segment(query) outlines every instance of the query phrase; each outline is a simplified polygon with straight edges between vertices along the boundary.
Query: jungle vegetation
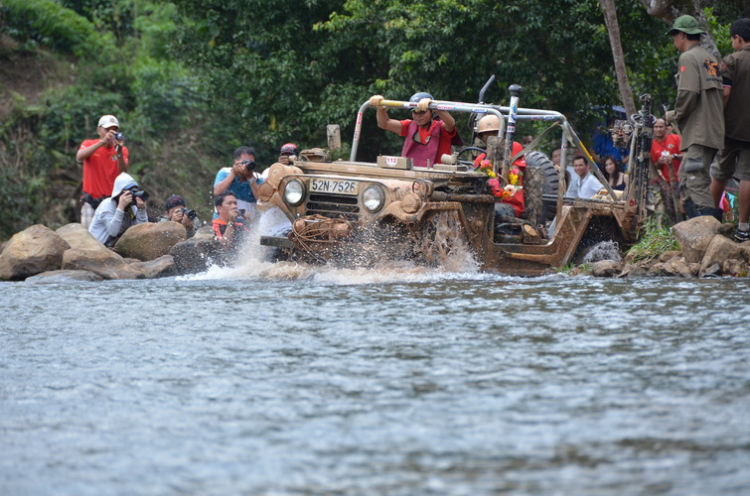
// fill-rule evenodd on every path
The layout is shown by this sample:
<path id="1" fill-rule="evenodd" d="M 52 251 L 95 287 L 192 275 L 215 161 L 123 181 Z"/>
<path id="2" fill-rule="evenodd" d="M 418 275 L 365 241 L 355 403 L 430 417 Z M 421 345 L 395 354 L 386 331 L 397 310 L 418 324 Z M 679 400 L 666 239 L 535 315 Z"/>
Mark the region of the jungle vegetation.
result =
<path id="1" fill-rule="evenodd" d="M 601 119 L 600 110 L 622 104 L 600 0 L 275 0 L 0 0 L 0 241 L 36 222 L 53 228 L 77 220 L 82 171 L 74 156 L 83 139 L 94 138 L 98 116 L 114 113 L 120 120 L 130 153 L 131 172 L 152 195 L 155 211 L 171 193 L 182 194 L 205 219 L 210 214 L 212 181 L 218 168 L 230 164 L 232 151 L 239 145 L 255 146 L 260 167 L 271 165 L 281 144 L 292 141 L 305 148 L 325 145 L 325 124 L 340 124 L 344 143 L 351 139 L 356 109 L 373 93 L 404 100 L 417 91 L 428 91 L 442 100 L 477 101 L 479 90 L 491 74 L 498 78 L 484 97 L 487 102 L 508 103 L 507 87 L 516 82 L 524 87 L 522 106 L 560 110 L 580 129 L 592 129 Z M 673 76 L 678 55 L 667 35 L 668 20 L 685 13 L 698 16 L 708 27 L 721 54 L 731 50 L 727 27 L 733 20 L 750 15 L 749 0 L 617 0 L 616 6 L 625 61 L 633 95 L 649 92 L 659 108 L 674 101 Z M 399 149 L 399 139 L 377 130 L 374 117 L 366 118 L 360 157 L 370 159 Z"/>

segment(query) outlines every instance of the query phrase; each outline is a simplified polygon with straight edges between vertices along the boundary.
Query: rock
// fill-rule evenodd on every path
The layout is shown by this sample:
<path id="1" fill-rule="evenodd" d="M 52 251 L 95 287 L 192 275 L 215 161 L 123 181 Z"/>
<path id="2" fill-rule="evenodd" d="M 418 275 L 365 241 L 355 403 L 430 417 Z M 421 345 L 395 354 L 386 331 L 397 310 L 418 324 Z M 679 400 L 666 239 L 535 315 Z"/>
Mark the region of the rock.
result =
<path id="1" fill-rule="evenodd" d="M 57 270 L 53 271 L 49 271 L 30 277 L 25 280 L 26 283 L 64 283 L 73 281 L 98 282 L 104 280 L 101 276 L 91 272 L 83 270 Z"/>
<path id="2" fill-rule="evenodd" d="M 677 224 L 673 226 L 673 232 L 681 248 L 681 251 L 687 263 L 701 262 L 708 246 L 712 239 L 719 231 L 721 223 L 713 217 L 709 216 L 699 216 Z"/>
<path id="3" fill-rule="evenodd" d="M 218 254 L 218 243 L 212 239 L 198 238 L 198 233 L 192 238 L 178 243 L 170 250 L 170 254 L 174 259 L 179 274 L 185 274 L 196 273 L 206 271 L 216 258 Z"/>
<path id="4" fill-rule="evenodd" d="M 105 279 L 138 279 L 143 278 L 143 274 L 136 268 L 127 263 L 117 254 L 103 247 L 103 244 L 101 250 L 86 250 L 70 249 L 64 252 L 63 256 L 62 269 L 67 270 L 84 270 L 92 272 L 100 276 Z"/>
<path id="5" fill-rule="evenodd" d="M 688 265 L 693 275 L 693 276 L 697 276 L 699 272 L 700 268 L 700 264 L 698 263 L 689 263 Z"/>
<path id="6" fill-rule="evenodd" d="M 734 232 L 735 228 L 736 227 L 732 224 L 726 223 L 722 223 L 719 228 L 719 229 L 717 233 L 722 235 L 728 238 L 731 238 Z"/>
<path id="7" fill-rule="evenodd" d="M 739 244 L 721 235 L 717 235 L 712 238 L 706 250 L 701 263 L 699 274 L 703 276 L 707 268 L 717 264 L 720 268 L 725 261 L 732 259 L 746 261 L 746 257 L 745 252 Z"/>
<path id="8" fill-rule="evenodd" d="M 674 257 L 665 262 L 663 268 L 664 272 L 669 275 L 682 277 L 687 278 L 693 277 L 693 273 L 690 267 L 685 261 L 683 257 Z"/>
<path id="9" fill-rule="evenodd" d="M 93 250 L 97 251 L 105 247 L 100 241 L 99 241 L 86 229 L 79 223 L 72 223 L 61 227 L 56 231 L 70 246 L 70 248 L 81 250 Z"/>
<path id="10" fill-rule="evenodd" d="M 69 244 L 59 235 L 43 225 L 34 225 L 14 235 L 8 243 L 0 256 L 0 280 L 22 280 L 34 275 L 49 271 L 60 269 L 64 252 L 70 248 Z"/>
<path id="11" fill-rule="evenodd" d="M 682 252 L 674 250 L 670 250 L 665 252 L 660 255 L 659 260 L 661 262 L 665 263 L 671 259 L 672 258 L 682 256 Z"/>
<path id="12" fill-rule="evenodd" d="M 719 275 L 721 271 L 721 266 L 718 264 L 713 264 L 713 265 L 705 269 L 705 271 L 701 271 L 700 275 L 702 276 L 700 277 L 715 277 Z"/>
<path id="13" fill-rule="evenodd" d="M 748 265 L 746 262 L 734 259 L 730 259 L 723 262 L 722 267 L 722 274 L 735 277 L 747 277 L 748 273 Z"/>
<path id="14" fill-rule="evenodd" d="M 645 277 L 649 275 L 648 270 L 640 266 L 631 264 L 627 264 L 625 267 L 617 277 L 620 278 L 628 277 L 629 278 L 636 278 Z"/>
<path id="15" fill-rule="evenodd" d="M 137 261 L 130 264 L 137 269 L 143 274 L 145 278 L 150 279 L 173 276 L 177 274 L 177 268 L 174 259 L 171 255 L 165 255 L 152 261 L 144 262 Z"/>
<path id="16" fill-rule="evenodd" d="M 652 265 L 648 270 L 648 275 L 653 276 L 662 276 L 666 275 L 666 271 L 664 269 L 665 264 L 660 262 Z"/>
<path id="17" fill-rule="evenodd" d="M 146 223 L 133 226 L 126 230 L 114 247 L 114 251 L 124 257 L 135 258 L 142 261 L 151 261 L 168 254 L 174 245 L 186 239 L 186 230 L 181 224 L 174 222 L 161 222 L 157 223 Z"/>
<path id="18" fill-rule="evenodd" d="M 596 277 L 613 277 L 617 275 L 620 271 L 622 267 L 620 262 L 615 260 L 600 260 L 602 261 L 594 262 L 591 266 L 591 274 Z"/>
<path id="19" fill-rule="evenodd" d="M 214 239 L 214 234 L 213 229 L 211 225 L 207 225 L 198 229 L 195 234 L 191 239 L 207 239 L 211 240 Z"/>

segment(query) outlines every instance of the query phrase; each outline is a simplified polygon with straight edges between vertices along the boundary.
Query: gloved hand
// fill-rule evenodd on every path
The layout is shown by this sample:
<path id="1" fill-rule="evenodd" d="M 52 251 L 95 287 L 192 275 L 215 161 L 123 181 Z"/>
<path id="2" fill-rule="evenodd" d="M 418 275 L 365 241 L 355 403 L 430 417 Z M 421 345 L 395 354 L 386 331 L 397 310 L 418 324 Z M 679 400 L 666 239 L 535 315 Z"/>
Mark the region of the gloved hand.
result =
<path id="1" fill-rule="evenodd" d="M 417 109 L 420 111 L 427 111 L 429 108 L 430 103 L 433 101 L 428 98 L 423 98 L 418 102 Z"/>
<path id="2" fill-rule="evenodd" d="M 385 98 L 381 95 L 373 95 L 369 100 L 369 105 L 373 107 L 379 108 L 383 108 L 384 107 L 380 104 L 384 99 Z"/>

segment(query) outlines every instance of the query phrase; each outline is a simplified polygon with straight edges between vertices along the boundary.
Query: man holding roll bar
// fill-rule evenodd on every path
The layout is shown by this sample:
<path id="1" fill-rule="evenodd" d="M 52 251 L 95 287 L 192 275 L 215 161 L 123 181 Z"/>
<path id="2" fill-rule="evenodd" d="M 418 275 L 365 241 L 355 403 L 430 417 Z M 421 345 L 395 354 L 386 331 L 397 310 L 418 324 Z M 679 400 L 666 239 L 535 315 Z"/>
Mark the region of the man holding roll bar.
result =
<path id="1" fill-rule="evenodd" d="M 455 119 L 445 110 L 436 110 L 436 117 L 428 107 L 433 102 L 433 98 L 429 93 L 419 92 L 412 95 L 409 102 L 418 104 L 412 111 L 412 119 L 398 120 L 389 117 L 385 107 L 381 104 L 384 99 L 383 95 L 375 95 L 370 98 L 369 104 L 377 109 L 377 121 L 380 128 L 396 133 L 406 138 L 400 155 L 412 159 L 414 167 L 430 167 L 437 163 L 442 163 L 441 158 L 444 154 L 451 155 L 451 144 L 461 145 L 455 126 Z"/>

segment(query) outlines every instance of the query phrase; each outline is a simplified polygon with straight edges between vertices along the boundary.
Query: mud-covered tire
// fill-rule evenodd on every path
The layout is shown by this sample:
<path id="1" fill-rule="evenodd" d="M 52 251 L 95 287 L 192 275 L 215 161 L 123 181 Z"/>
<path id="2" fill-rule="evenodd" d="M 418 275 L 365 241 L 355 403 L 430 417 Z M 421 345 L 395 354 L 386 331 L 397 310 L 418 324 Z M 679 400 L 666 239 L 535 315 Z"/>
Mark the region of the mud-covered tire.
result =
<path id="1" fill-rule="evenodd" d="M 559 173 L 549 158 L 541 152 L 533 151 L 525 155 L 527 165 L 524 174 L 523 183 L 525 210 L 521 217 L 536 226 L 553 219 L 557 209 L 557 200 L 543 200 L 543 195 L 552 195 L 556 197 L 559 185 Z"/>

